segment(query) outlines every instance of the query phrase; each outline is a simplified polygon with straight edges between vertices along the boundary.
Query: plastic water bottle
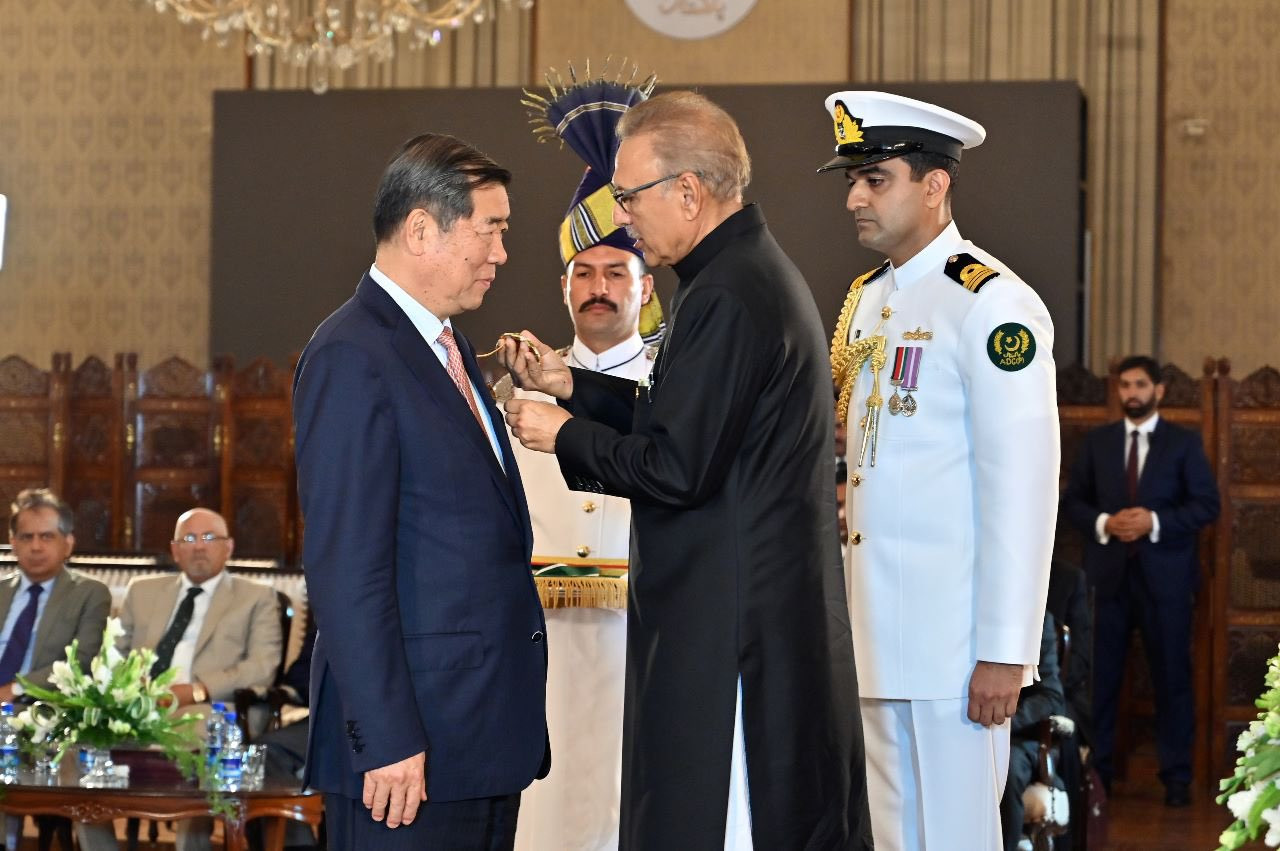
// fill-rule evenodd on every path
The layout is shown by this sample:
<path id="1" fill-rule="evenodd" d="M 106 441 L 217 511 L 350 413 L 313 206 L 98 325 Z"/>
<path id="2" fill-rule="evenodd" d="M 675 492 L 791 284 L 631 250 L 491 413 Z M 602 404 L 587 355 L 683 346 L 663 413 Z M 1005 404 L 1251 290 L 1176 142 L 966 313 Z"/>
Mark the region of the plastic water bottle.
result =
<path id="1" fill-rule="evenodd" d="M 19 765 L 19 743 L 18 736 L 14 723 L 15 710 L 12 703 L 6 702 L 0 704 L 0 782 L 8 784 L 17 782 Z"/>
<path id="2" fill-rule="evenodd" d="M 237 722 L 237 716 L 233 710 L 225 714 L 226 723 L 223 735 L 219 774 L 221 791 L 238 791 L 241 785 L 241 779 L 244 753 L 243 736 Z"/>
<path id="3" fill-rule="evenodd" d="M 206 729 L 206 743 L 205 747 L 206 761 L 209 767 L 218 768 L 225 736 L 226 722 L 225 717 L 226 707 L 224 702 L 216 702 L 211 705 L 211 710 L 205 723 Z"/>

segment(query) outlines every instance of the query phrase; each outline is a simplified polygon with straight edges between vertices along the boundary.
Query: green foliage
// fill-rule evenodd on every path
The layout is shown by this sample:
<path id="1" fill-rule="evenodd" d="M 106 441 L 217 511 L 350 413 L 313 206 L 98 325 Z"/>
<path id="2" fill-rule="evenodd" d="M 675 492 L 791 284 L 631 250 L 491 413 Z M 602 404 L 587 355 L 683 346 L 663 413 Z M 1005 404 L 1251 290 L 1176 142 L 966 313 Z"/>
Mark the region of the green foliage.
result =
<path id="1" fill-rule="evenodd" d="M 1269 661 L 1265 681 L 1266 689 L 1256 702 L 1260 710 L 1257 719 L 1238 737 L 1237 748 L 1243 754 L 1237 760 L 1233 775 L 1220 781 L 1221 793 L 1216 800 L 1227 805 L 1236 820 L 1219 836 L 1220 851 L 1234 851 L 1250 841 L 1256 840 L 1265 828 L 1264 844 L 1268 847 L 1280 847 L 1280 653 Z"/>
<path id="2" fill-rule="evenodd" d="M 149 673 L 156 659 L 153 649 L 134 649 L 123 655 L 115 645 L 123 631 L 118 619 L 110 618 L 104 630 L 102 648 L 92 660 L 87 672 L 80 667 L 77 640 L 66 648 L 66 660 L 53 663 L 49 689 L 18 677 L 26 693 L 37 701 L 17 716 L 16 725 L 26 741 L 25 749 L 56 747 L 55 765 L 72 749 L 82 746 L 105 749 L 122 746 L 159 748 L 178 768 L 184 777 L 195 780 L 207 792 L 214 815 L 233 815 L 234 807 L 217 788 L 216 767 L 206 763 L 197 726 L 203 717 L 197 714 L 177 715 L 168 710 L 174 699 L 169 688 L 176 674 L 172 667 L 153 679 Z"/>

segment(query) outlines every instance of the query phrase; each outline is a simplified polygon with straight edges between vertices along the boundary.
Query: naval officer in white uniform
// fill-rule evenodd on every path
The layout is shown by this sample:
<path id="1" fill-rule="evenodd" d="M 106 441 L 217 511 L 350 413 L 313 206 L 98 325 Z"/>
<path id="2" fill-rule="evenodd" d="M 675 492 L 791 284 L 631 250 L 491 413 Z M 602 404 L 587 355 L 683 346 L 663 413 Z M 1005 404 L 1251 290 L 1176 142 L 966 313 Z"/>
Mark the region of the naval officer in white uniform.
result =
<path id="1" fill-rule="evenodd" d="M 986 131 L 973 120 L 926 103 L 879 92 L 835 92 L 824 103 L 835 123 L 836 157 L 820 169 L 842 171 L 848 183 L 847 206 L 861 244 L 885 255 L 888 261 L 854 281 L 839 318 L 832 348 L 833 375 L 839 388 L 837 416 L 848 420 L 847 582 L 866 744 L 873 830 L 877 849 L 948 849 L 994 851 L 1002 846 L 998 807 L 1007 773 L 1010 723 L 1022 685 L 1030 683 L 1038 657 L 1057 508 L 1059 452 L 1052 323 L 1040 296 L 997 259 L 963 238 L 951 216 L 950 197 L 962 150 L 982 143 Z"/>

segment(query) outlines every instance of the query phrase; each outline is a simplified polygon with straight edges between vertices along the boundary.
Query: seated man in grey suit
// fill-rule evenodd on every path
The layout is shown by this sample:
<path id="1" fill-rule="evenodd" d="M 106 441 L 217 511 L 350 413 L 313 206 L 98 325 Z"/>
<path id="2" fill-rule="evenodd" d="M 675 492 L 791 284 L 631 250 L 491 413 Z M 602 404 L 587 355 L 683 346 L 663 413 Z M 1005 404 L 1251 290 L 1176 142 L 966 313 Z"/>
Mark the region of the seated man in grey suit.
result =
<path id="1" fill-rule="evenodd" d="M 47 686 L 53 662 L 65 659 L 67 645 L 78 638 L 78 660 L 84 669 L 100 648 L 105 623 L 110 611 L 111 595 L 106 585 L 65 567 L 74 545 L 74 517 L 70 507 L 48 489 L 27 489 L 19 493 L 11 506 L 9 538 L 19 569 L 0 582 L 0 701 L 11 701 L 23 691 L 15 679 L 19 673 L 38 685 Z"/>
<path id="2" fill-rule="evenodd" d="M 99 651 L 112 599 L 105 584 L 68 569 L 64 564 L 74 548 L 74 516 L 69 506 L 48 489 L 27 489 L 20 492 L 11 505 L 9 539 L 19 570 L 0 580 L 0 701 L 12 701 L 23 692 L 16 678 L 19 674 L 46 688 L 53 663 L 65 659 L 67 645 L 78 638 L 78 660 L 84 670 Z M 0 816 L 0 840 L 6 837 L 4 816 Z"/>
<path id="3" fill-rule="evenodd" d="M 276 595 L 269 586 L 223 572 L 234 546 L 223 517 L 211 510 L 197 507 L 179 516 L 170 551 L 181 572 L 178 576 L 143 577 L 130 582 L 120 615 L 124 632 L 120 640 L 120 651 L 143 647 L 154 648 L 157 654 L 156 675 L 172 666 L 178 670 L 172 689 L 176 711 L 209 714 L 211 700 L 231 701 L 237 688 L 265 688 L 271 684 L 280 658 L 282 642 Z M 210 848 L 211 818 L 178 821 L 176 843 L 178 851 Z M 90 851 L 117 847 L 109 825 L 79 825 L 81 846 Z"/>

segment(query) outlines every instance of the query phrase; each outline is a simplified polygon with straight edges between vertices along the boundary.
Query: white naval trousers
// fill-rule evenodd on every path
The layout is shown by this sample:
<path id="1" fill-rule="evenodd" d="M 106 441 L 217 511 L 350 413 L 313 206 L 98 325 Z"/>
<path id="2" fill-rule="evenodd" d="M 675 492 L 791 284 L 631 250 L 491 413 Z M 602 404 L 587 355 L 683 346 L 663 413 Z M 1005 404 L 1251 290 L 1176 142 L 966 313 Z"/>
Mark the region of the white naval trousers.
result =
<path id="1" fill-rule="evenodd" d="M 867 765 L 869 799 L 875 845 L 878 851 L 1002 851 L 999 805 L 1009 770 L 1010 722 L 988 728 L 967 720 L 967 698 L 940 700 L 890 700 L 861 697 Z"/>

